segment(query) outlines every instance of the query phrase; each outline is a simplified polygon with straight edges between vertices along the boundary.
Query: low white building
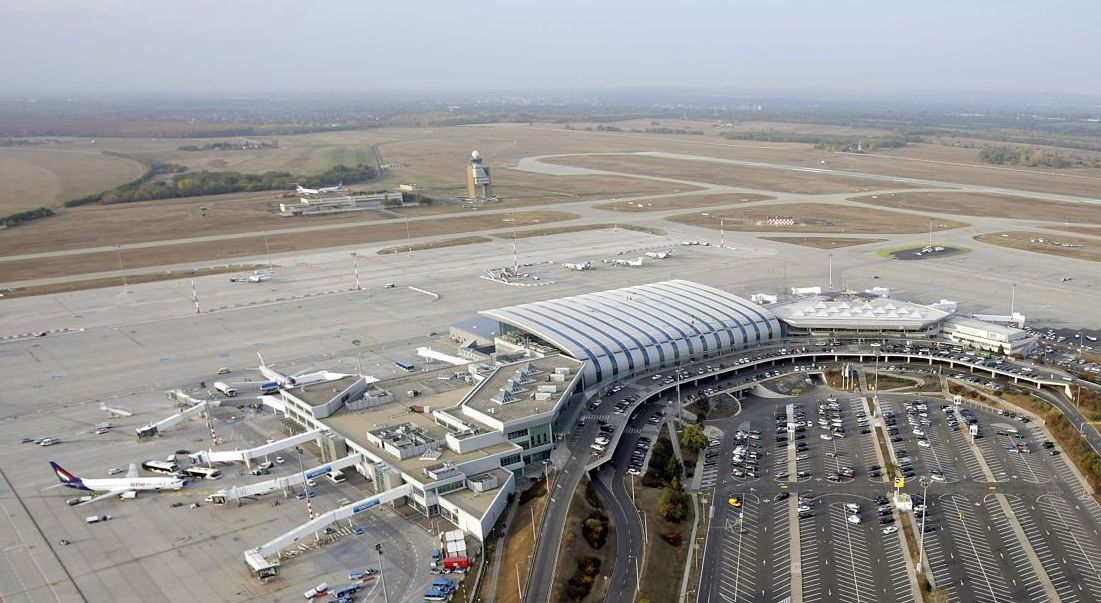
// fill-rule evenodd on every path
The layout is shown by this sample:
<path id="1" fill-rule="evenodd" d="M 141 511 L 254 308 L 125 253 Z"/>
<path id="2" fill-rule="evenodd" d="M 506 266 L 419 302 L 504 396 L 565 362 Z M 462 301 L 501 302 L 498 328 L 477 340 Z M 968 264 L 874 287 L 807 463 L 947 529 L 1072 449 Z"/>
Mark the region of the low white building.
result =
<path id="1" fill-rule="evenodd" d="M 943 327 L 943 335 L 949 340 L 960 343 L 973 348 L 991 351 L 1002 354 L 1024 354 L 1036 343 L 1036 337 L 1023 330 L 1008 326 L 986 322 L 957 315 L 946 320 Z"/>

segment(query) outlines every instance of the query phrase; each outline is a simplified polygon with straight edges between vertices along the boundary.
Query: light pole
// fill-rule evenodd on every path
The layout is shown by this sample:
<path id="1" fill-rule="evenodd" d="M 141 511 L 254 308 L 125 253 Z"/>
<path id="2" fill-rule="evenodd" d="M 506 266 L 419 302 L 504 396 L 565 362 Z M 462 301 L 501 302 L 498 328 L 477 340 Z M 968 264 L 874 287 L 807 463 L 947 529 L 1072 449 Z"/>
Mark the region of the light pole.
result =
<path id="1" fill-rule="evenodd" d="M 356 252 L 350 252 L 353 260 L 353 268 L 355 280 L 355 290 L 359 291 L 361 290 L 359 273 L 358 268 L 358 256 Z M 270 271 L 270 265 L 269 268 Z"/>
<path id="2" fill-rule="evenodd" d="M 385 582 L 385 573 L 382 566 L 382 547 L 381 543 L 376 543 L 375 548 L 378 556 L 379 566 L 379 574 L 381 579 L 381 583 L 384 596 L 384 602 L 388 603 L 388 595 Z"/>
<path id="3" fill-rule="evenodd" d="M 923 475 L 919 480 L 923 492 L 922 503 L 926 509 L 922 511 L 921 534 L 919 537 L 919 550 L 917 568 L 919 572 L 921 570 L 923 559 L 923 546 L 925 530 L 925 523 L 927 515 L 927 489 L 930 482 L 929 478 Z"/>
<path id="4" fill-rule="evenodd" d="M 872 343 L 869 345 L 875 349 L 875 365 L 874 373 L 875 371 L 874 380 L 873 403 L 878 409 L 878 365 L 880 348 L 881 344 L 879 343 Z"/>
<path id="5" fill-rule="evenodd" d="M 640 582 L 640 577 L 638 561 L 638 557 L 633 555 L 628 555 L 628 559 L 634 559 L 634 563 L 636 578 L 636 589 L 635 598 L 636 600 L 641 589 Z"/>

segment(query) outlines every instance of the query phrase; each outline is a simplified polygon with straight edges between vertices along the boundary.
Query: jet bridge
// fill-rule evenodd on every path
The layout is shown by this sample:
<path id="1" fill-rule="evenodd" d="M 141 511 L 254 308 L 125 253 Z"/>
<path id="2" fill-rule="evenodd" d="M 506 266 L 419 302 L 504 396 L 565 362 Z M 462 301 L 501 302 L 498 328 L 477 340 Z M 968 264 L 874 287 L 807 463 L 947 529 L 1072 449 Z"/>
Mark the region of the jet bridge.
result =
<path id="1" fill-rule="evenodd" d="M 286 490 L 292 487 L 302 485 L 307 480 L 330 474 L 334 471 L 341 470 L 364 461 L 364 457 L 356 453 L 329 463 L 310 468 L 302 472 L 296 471 L 292 474 L 275 478 L 258 483 L 241 486 L 232 486 L 207 496 L 206 501 L 215 504 L 224 504 L 234 501 L 240 502 L 241 498 L 265 495 L 280 490 Z"/>
<path id="2" fill-rule="evenodd" d="M 184 394 L 184 399 L 196 402 L 193 406 L 159 421 L 147 424 L 136 428 L 136 432 L 139 439 L 153 437 L 165 430 L 175 426 L 183 421 L 208 409 L 220 406 L 220 400 L 198 400 Z M 174 392 L 169 392 L 169 396 L 171 399 Z"/>
<path id="3" fill-rule="evenodd" d="M 276 575 L 281 562 L 282 551 L 309 534 L 318 532 L 328 525 L 401 498 L 410 494 L 413 490 L 409 484 L 404 484 L 395 488 L 322 514 L 316 518 L 256 548 L 244 552 L 245 562 L 256 576 L 262 580 Z"/>
<path id="4" fill-rule="evenodd" d="M 323 430 L 312 430 L 301 434 L 295 435 L 250 449 L 226 451 L 215 451 L 211 450 L 199 451 L 190 455 L 194 462 L 198 464 L 207 464 L 225 462 L 244 462 L 248 466 L 252 466 L 250 461 L 314 440 Z"/>

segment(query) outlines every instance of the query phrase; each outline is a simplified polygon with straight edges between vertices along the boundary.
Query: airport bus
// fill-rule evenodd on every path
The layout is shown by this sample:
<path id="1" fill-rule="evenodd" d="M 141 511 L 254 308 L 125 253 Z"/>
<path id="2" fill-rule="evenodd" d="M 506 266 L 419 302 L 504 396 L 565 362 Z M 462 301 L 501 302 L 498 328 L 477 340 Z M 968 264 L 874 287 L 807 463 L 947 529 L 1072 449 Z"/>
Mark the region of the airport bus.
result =
<path id="1" fill-rule="evenodd" d="M 412 363 L 405 360 L 399 360 L 395 362 L 395 365 L 405 371 L 410 372 L 414 371 L 415 367 Z"/>
<path id="2" fill-rule="evenodd" d="M 222 476 L 221 472 L 217 469 L 199 466 L 192 466 L 184 470 L 184 474 L 189 477 L 208 480 L 217 480 Z"/>
<path id="3" fill-rule="evenodd" d="M 150 460 L 142 463 L 142 469 L 149 472 L 173 475 L 180 472 L 177 464 L 173 462 Z"/>

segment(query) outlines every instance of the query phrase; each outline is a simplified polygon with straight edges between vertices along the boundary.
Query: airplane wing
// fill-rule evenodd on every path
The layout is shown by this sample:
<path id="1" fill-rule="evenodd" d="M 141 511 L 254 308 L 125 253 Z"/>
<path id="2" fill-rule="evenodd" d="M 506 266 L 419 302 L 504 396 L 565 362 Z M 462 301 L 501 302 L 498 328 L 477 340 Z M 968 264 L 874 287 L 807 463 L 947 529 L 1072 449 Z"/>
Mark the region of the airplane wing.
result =
<path id="1" fill-rule="evenodd" d="M 137 463 L 131 463 L 128 470 L 127 474 L 127 478 L 133 479 L 139 477 L 139 472 Z"/>
<path id="2" fill-rule="evenodd" d="M 120 488 L 94 497 L 87 501 L 80 503 L 75 506 L 81 506 L 97 502 L 106 498 L 109 498 L 121 495 L 131 491 L 129 488 Z"/>

